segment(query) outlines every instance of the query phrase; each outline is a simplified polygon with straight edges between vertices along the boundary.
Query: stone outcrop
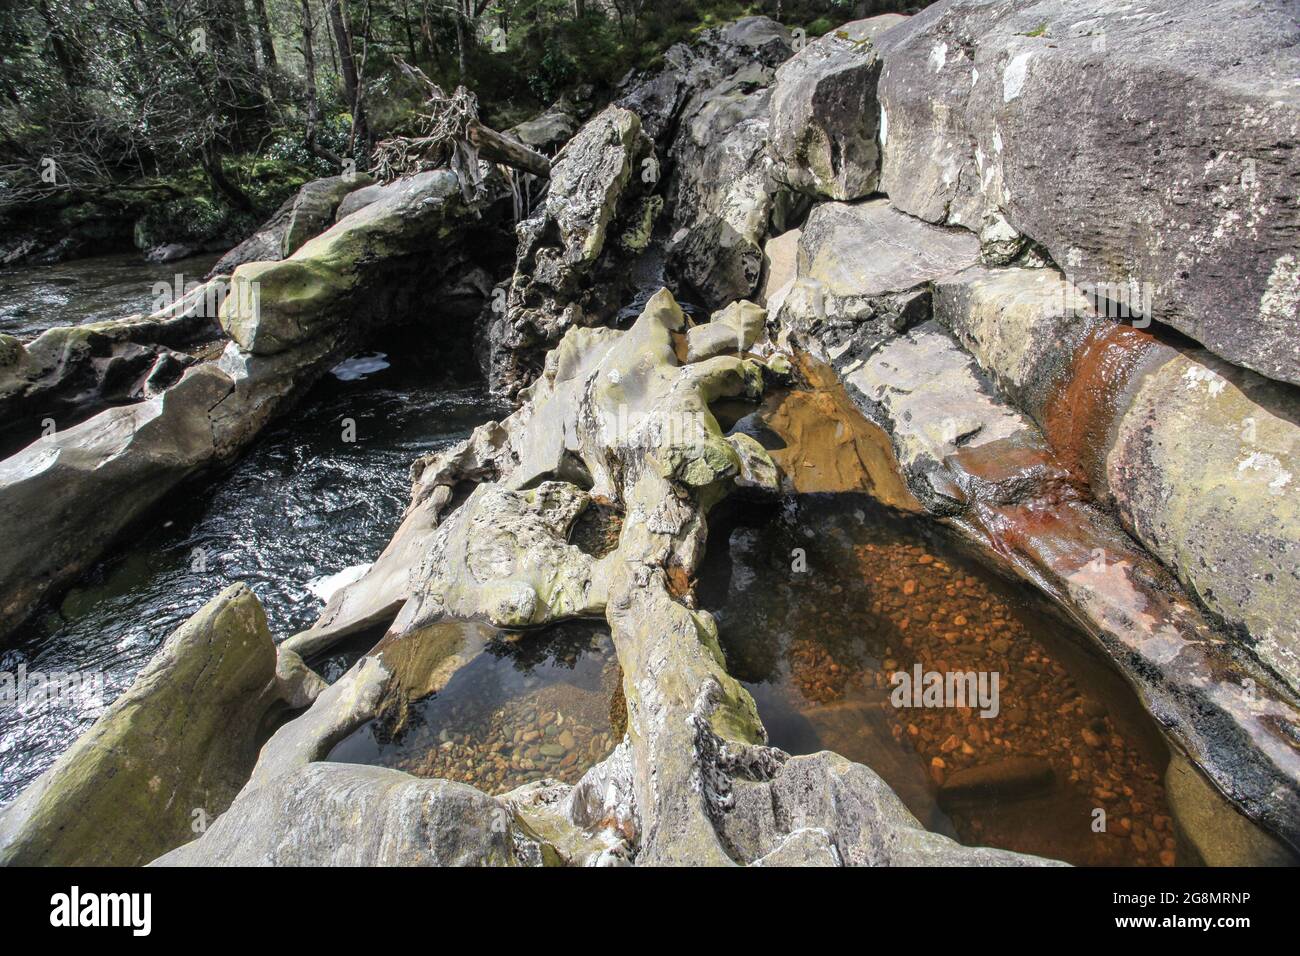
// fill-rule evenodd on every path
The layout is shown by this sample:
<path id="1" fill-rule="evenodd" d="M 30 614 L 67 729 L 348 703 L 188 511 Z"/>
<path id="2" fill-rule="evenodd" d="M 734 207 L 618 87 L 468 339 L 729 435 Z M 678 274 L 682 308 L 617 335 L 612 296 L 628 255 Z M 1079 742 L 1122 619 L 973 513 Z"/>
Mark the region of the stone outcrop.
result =
<path id="1" fill-rule="evenodd" d="M 195 360 L 194 351 L 221 336 L 216 314 L 228 290 L 229 276 L 217 276 L 146 316 L 136 315 L 117 320 L 51 328 L 27 343 L 0 334 L 0 428 L 7 439 L 25 443 L 40 434 L 47 419 L 64 429 L 107 407 L 154 397 L 173 384 Z"/>
<path id="2" fill-rule="evenodd" d="M 522 829 L 502 803 L 468 786 L 444 780 L 425 780 L 384 768 L 340 764 L 314 763 L 277 777 L 251 799 L 241 799 L 238 813 L 221 817 L 199 844 L 186 845 L 160 858 L 155 865 L 290 866 L 410 866 L 523 865 L 541 861 L 541 843 Z"/>
<path id="3" fill-rule="evenodd" d="M 578 130 L 555 160 L 545 199 L 519 227 L 515 273 L 482 315 L 494 384 L 520 400 L 516 412 L 412 468 L 412 502 L 391 544 L 361 578 L 334 594 L 317 624 L 272 651 L 262 622 L 235 695 L 187 698 L 184 745 L 228 770 L 218 781 L 158 774 L 159 788 L 228 808 L 201 837 L 161 856 L 159 865 L 1040 865 L 1052 861 L 959 843 L 926 829 L 874 770 L 828 752 L 794 757 L 770 745 L 753 698 L 728 669 L 715 621 L 694 593 L 712 508 L 729 495 L 869 490 L 888 505 L 950 524 L 999 568 L 1046 592 L 1127 679 L 1172 746 L 1167 788 L 1179 831 L 1208 863 L 1283 861 L 1300 842 L 1297 467 L 1295 213 L 1277 198 L 1295 177 L 1296 94 L 1283 83 L 1298 29 L 1277 1 L 1212 0 L 1206 11 L 1150 0 L 1141 16 L 1106 1 L 1084 17 L 1059 0 L 945 0 L 917 16 L 850 23 L 792 54 L 789 34 L 773 21 L 751 17 L 668 51 L 662 72 L 629 78 L 622 98 Z M 465 222 L 507 191 L 495 178 L 471 201 L 449 172 L 324 197 L 266 230 L 267 261 L 240 264 L 220 317 L 231 343 L 148 401 L 103 413 L 0 464 L 0 596 L 19 617 L 185 475 L 232 454 L 346 343 L 402 304 L 403 276 L 470 286 L 469 303 L 491 284 L 457 256 L 429 257 L 465 237 Z M 506 639 L 546 640 L 550 624 L 601 617 L 608 624 L 621 673 L 618 745 L 572 786 L 544 779 L 501 795 L 381 768 L 328 762 L 336 744 L 372 723 L 400 732 L 427 701 Z M 37 806 L 62 813 L 114 768 L 98 740 L 125 722 L 142 727 L 166 676 L 200 653 L 178 651 L 227 612 L 209 607 L 177 634 L 144 677 L 139 719 L 126 721 L 135 689 L 0 820 L 0 851 L 52 839 L 25 826 Z M 939 799 L 1036 794 L 1054 779 L 1050 764 L 1016 757 L 943 776 Z M 673 221 L 666 261 L 685 289 L 718 311 L 693 323 L 666 288 L 618 313 L 665 202 Z M 330 687 L 303 660 L 371 627 L 384 635 Z M 1152 316 L 1197 338 L 1204 349 L 1117 323 L 1106 307 L 1137 290 L 1139 319 Z M 284 706 L 307 707 L 253 753 L 243 731 Z M 156 846 L 123 837 L 133 863 L 190 839 L 169 816 Z M 806 714 L 815 726 L 862 724 L 860 705 Z M 609 516 L 609 539 L 598 551 L 574 529 L 591 515 Z M 558 114 L 518 134 L 542 140 L 574 132 Z M 772 382 L 799 384 L 751 415 Z M 1197 32 L 1210 15 L 1229 23 L 1213 42 Z M 293 250 L 297 238 L 334 216 L 336 225 Z M 1221 794 L 1245 814 L 1223 824 Z M 223 608 L 257 602 L 236 590 Z M 209 742 L 215 726 L 241 730 Z"/>
<path id="4" fill-rule="evenodd" d="M 1039 244 L 1074 282 L 1097 285 L 1136 314 L 1151 316 L 1192 337 L 1223 359 L 1292 384 L 1300 383 L 1300 208 L 1288 200 L 1300 175 L 1300 157 L 1290 145 L 1300 139 L 1300 93 L 1293 82 L 1300 25 L 1286 0 L 1214 0 L 1204 3 L 1152 0 L 1137 10 L 1119 2 L 1094 4 L 1084 11 L 1066 0 L 952 0 L 934 5 L 878 37 L 875 46 L 883 62 L 878 88 L 883 148 L 880 188 L 897 208 L 928 221 L 967 228 L 1006 254 L 1018 239 Z"/>
<path id="5" fill-rule="evenodd" d="M 597 268 L 610 263 L 601 254 L 617 247 L 616 239 L 636 201 L 654 181 L 643 177 L 646 163 L 656 164 L 651 140 L 642 132 L 638 114 L 612 105 L 589 121 L 563 148 L 553 164 L 547 197 L 533 216 L 517 225 L 518 247 L 515 272 L 499 308 L 494 304 L 488 346 L 489 377 L 496 390 L 512 394 L 531 380 L 541 353 L 554 344 L 568 327 L 590 325 L 609 317 L 626 278 Z"/>
<path id="6" fill-rule="evenodd" d="M 938 228 L 901 213 L 885 200 L 871 200 L 857 203 L 825 203 L 814 208 L 798 237 L 795 278 L 786 285 L 768 294 L 768 313 L 780 315 L 782 323 L 792 330 L 827 331 L 843 342 L 852 341 L 854 349 L 865 350 L 930 316 L 933 283 L 978 262 L 978 244 L 974 237 L 961 231 Z"/>
<path id="7" fill-rule="evenodd" d="M 355 335 L 400 309 L 397 297 L 410 289 L 393 281 L 417 256 L 422 273 L 429 268 L 428 246 L 453 240 L 472 212 L 463 200 L 458 176 L 447 170 L 434 170 L 380 187 L 382 197 L 362 207 L 281 261 L 248 263 L 233 272 L 231 291 L 221 310 L 221 322 L 228 335 L 243 351 L 257 355 L 273 355 L 309 341 L 318 341 L 345 333 Z M 436 273 L 423 279 L 435 285 L 439 277 Z"/>
<path id="8" fill-rule="evenodd" d="M 707 306 L 714 308 L 753 293 L 761 274 L 763 244 L 779 186 L 772 178 L 767 153 L 769 90 L 753 88 L 770 82 L 772 72 L 755 63 L 693 97 L 685 107 L 671 154 L 676 165 L 672 190 L 674 236 L 668 252 L 670 265 Z"/>
<path id="9" fill-rule="evenodd" d="M 1033 417 L 1063 462 L 1083 476 L 1097 498 L 1113 506 L 1124 527 L 1177 575 L 1184 586 L 1296 689 L 1300 689 L 1300 575 L 1300 513 L 1293 487 L 1300 478 L 1300 405 L 1292 389 L 1226 363 L 1202 349 L 1176 348 L 1141 330 L 1118 325 L 1098 313 L 1088 298 L 1053 270 L 973 269 L 938 283 L 934 311 L 1018 407 Z"/>
<path id="10" fill-rule="evenodd" d="M 626 91 L 617 104 L 637 113 L 641 118 L 644 130 L 659 147 L 666 150 L 675 135 L 680 117 L 689 100 L 701 90 L 718 83 L 741 70 L 754 68 L 772 70 L 791 55 L 791 35 L 786 27 L 766 17 L 748 17 L 704 32 L 691 44 L 676 44 L 664 53 L 664 67 L 650 74 L 629 76 L 624 83 Z"/>
<path id="11" fill-rule="evenodd" d="M 903 15 L 889 14 L 842 25 L 807 45 L 778 69 L 772 90 L 768 149 L 773 161 L 775 178 L 793 189 L 821 197 L 844 201 L 858 200 L 878 191 L 880 172 L 879 128 L 881 111 L 875 95 L 882 64 L 874 49 L 875 37 L 907 19 Z"/>
<path id="12" fill-rule="evenodd" d="M 172 384 L 146 400 L 107 409 L 78 424 L 43 436 L 0 463 L 0 635 L 18 626 L 42 598 L 64 586 L 104 552 L 116 535 L 185 479 L 236 454 L 278 413 L 369 328 L 410 311 L 413 301 L 427 301 L 428 288 L 413 280 L 432 260 L 452 270 L 461 260 L 428 255 L 430 247 L 451 246 L 468 222 L 499 195 L 500 182 L 489 175 L 482 195 L 465 204 L 456 177 L 443 169 L 380 187 L 378 198 L 279 262 L 246 264 L 236 269 L 220 311 L 220 323 L 230 339 L 217 357 L 192 365 Z M 142 325 L 155 330 L 172 319 L 149 320 Z M 113 335 L 142 323 L 126 322 Z M 174 321 L 194 321 L 189 312 Z"/>
<path id="13" fill-rule="evenodd" d="M 30 866 L 137 866 L 194 838 L 208 822 L 224 812 L 250 775 L 259 747 L 283 703 L 275 672 L 276 654 L 260 602 L 246 586 L 238 584 L 224 590 L 169 637 L 134 682 L 49 770 L 28 787 L 0 817 L 0 864 Z"/>
<path id="14" fill-rule="evenodd" d="M 872 772 L 829 755 L 794 760 L 768 747 L 751 698 L 725 671 L 712 617 L 696 608 L 688 584 L 703 550 L 705 511 L 743 477 L 745 463 L 707 408 L 722 397 L 757 399 L 763 390 L 763 372 L 753 361 L 726 354 L 680 365 L 672 337 L 686 328 L 686 317 L 665 289 L 653 297 L 629 331 L 575 328 L 568 331 L 516 413 L 416 469 L 415 507 L 440 499 L 446 504 L 459 474 L 482 483 L 443 517 L 419 569 L 412 568 L 413 592 L 380 643 L 298 718 L 281 728 L 263 750 L 253 776 L 230 810 L 206 835 L 160 863 L 215 863 L 447 861 L 485 863 L 781 863 L 812 857 L 825 862 L 1037 862 L 1013 853 L 967 849 L 923 830 Z M 490 618 L 504 606 L 508 626 L 605 611 L 622 669 L 629 724 L 627 740 L 572 788 L 556 784 L 535 785 L 494 800 L 469 788 L 383 770 L 319 765 L 332 743 L 373 716 L 434 692 L 484 648 L 489 630 L 468 620 Z M 578 510 L 597 496 L 623 513 L 617 548 L 596 562 L 562 542 Z M 791 813 L 773 818 L 774 800 L 786 801 Z M 584 492 L 558 475 L 581 476 Z M 430 816 L 443 822 L 435 833 L 423 822 Z M 522 585 L 533 598 L 517 600 Z"/>
<path id="15" fill-rule="evenodd" d="M 1071 609 L 1134 684 L 1147 707 L 1217 786 L 1266 826 L 1295 846 L 1300 836 L 1293 825 L 1300 796 L 1300 759 L 1287 741 L 1300 722 L 1294 695 L 1254 659 L 1244 658 L 1182 592 L 1167 570 L 1129 537 L 1089 493 L 1087 486 L 1050 446 L 1034 422 L 988 388 L 969 353 L 932 320 L 901 334 L 860 344 L 859 337 L 832 330 L 782 329 L 795 343 L 834 368 L 864 412 L 888 431 L 911 492 L 934 514 L 945 518 L 1017 573 Z"/>
<path id="16" fill-rule="evenodd" d="M 335 221 L 335 215 L 345 197 L 354 191 L 374 184 L 374 179 L 366 173 L 355 173 L 323 178 L 305 184 L 292 196 L 251 236 L 225 254 L 214 266 L 209 275 L 227 275 L 245 263 L 278 261 L 288 257 L 307 241 L 325 230 Z"/>

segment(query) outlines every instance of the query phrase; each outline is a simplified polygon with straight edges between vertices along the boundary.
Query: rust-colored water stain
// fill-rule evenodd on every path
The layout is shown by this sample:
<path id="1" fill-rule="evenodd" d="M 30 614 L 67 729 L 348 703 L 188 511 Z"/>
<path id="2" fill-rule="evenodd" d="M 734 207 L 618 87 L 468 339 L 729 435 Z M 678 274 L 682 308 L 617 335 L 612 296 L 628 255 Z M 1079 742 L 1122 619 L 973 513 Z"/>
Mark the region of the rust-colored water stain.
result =
<path id="1" fill-rule="evenodd" d="M 1109 325 L 1093 330 L 1075 355 L 1070 370 L 1048 400 L 1042 414 L 1042 423 L 1045 434 L 1066 465 L 1075 470 L 1095 488 L 1102 488 L 1111 426 L 1121 411 L 1121 397 L 1135 369 L 1158 342 L 1150 333 L 1127 326 Z"/>
<path id="2" fill-rule="evenodd" d="M 800 370 L 811 387 L 773 393 L 759 411 L 767 425 L 786 445 L 769 453 L 797 493 L 862 491 L 897 509 L 917 513 L 922 508 L 903 481 L 889 436 L 860 413 L 830 368 L 801 355 Z"/>

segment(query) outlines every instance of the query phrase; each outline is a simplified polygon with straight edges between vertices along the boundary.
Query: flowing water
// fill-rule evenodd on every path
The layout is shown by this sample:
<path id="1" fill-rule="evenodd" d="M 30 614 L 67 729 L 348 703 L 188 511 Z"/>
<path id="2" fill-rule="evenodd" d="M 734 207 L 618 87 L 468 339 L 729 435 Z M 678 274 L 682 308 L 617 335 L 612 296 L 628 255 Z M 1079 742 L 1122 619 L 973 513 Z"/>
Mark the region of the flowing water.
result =
<path id="1" fill-rule="evenodd" d="M 22 628 L 0 651 L 0 672 L 103 671 L 103 700 L 0 708 L 0 805 L 8 802 L 58 756 L 133 679 L 167 635 L 225 587 L 240 580 L 250 584 L 263 603 L 277 641 L 311 625 L 323 607 L 323 596 L 376 558 L 394 532 L 409 500 L 409 466 L 414 458 L 464 438 L 475 425 L 506 413 L 475 379 L 452 368 L 446 337 L 396 332 L 375 347 L 386 351 L 353 356 L 324 378 L 287 417 L 272 426 L 232 469 L 191 483 L 169 496 L 75 587 Z M 345 436 L 347 418 L 355 422 L 355 441 Z"/>
<path id="2" fill-rule="evenodd" d="M 753 693 L 773 744 L 795 755 L 829 749 L 874 768 L 926 826 L 970 844 L 993 845 L 1085 864 L 1155 865 L 1198 862 L 1177 837 L 1162 787 L 1168 747 L 1126 683 L 1090 650 L 1089 641 L 1034 593 L 991 572 L 942 527 L 924 518 L 894 469 L 886 436 L 861 418 L 836 383 L 821 379 L 812 388 L 773 391 L 758 410 L 738 402 L 714 408 L 724 428 L 747 431 L 765 444 L 784 473 L 787 494 L 775 502 L 728 501 L 711 516 L 708 551 L 697 582 L 701 604 L 716 614 L 729 669 Z M 6 803 L 55 759 L 132 680 L 167 634 L 227 585 L 244 580 L 260 595 L 278 640 L 312 624 L 331 589 L 356 576 L 386 546 L 408 500 L 410 461 L 465 436 L 479 422 L 505 414 L 475 381 L 449 367 L 446 343 L 418 333 L 397 334 L 341 364 L 232 468 L 183 487 L 129 533 L 118 549 L 0 650 L 0 671 L 101 670 L 106 682 L 102 702 L 0 710 L 0 806 Z M 497 794 L 544 776 L 574 782 L 621 739 L 627 722 L 620 672 L 608 630 L 602 623 L 574 622 L 523 635 L 502 633 L 472 622 L 448 622 L 380 644 L 379 651 L 397 671 L 408 665 L 417 679 L 332 749 L 328 759 L 395 767 L 421 776 L 455 779 Z M 0 275 L 0 330 L 31 334 L 55 322 L 81 321 L 148 308 L 152 282 L 208 268 L 188 263 L 152 267 L 109 258 Z M 972 696 L 959 701 L 923 693 L 933 675 L 970 674 Z M 428 661 L 451 645 L 467 662 L 430 691 Z M 321 669 L 330 680 L 375 640 L 373 633 Z"/>
<path id="3" fill-rule="evenodd" d="M 147 313 L 155 310 L 159 294 L 154 288 L 158 282 L 174 289 L 179 275 L 181 290 L 188 283 L 199 282 L 220 256 L 207 254 L 163 264 L 148 263 L 137 253 L 123 253 L 75 260 L 52 265 L 0 268 L 0 332 L 29 339 L 54 326 L 83 324 L 120 318 L 136 313 Z"/>

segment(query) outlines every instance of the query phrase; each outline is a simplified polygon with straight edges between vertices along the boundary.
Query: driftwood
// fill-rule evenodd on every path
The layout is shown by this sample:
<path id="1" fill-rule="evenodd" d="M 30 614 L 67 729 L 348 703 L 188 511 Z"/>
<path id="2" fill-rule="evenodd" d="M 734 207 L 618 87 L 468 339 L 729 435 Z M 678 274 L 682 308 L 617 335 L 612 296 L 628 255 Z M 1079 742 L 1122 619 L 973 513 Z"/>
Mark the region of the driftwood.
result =
<path id="1" fill-rule="evenodd" d="M 467 194 L 480 183 L 478 160 L 482 158 L 527 172 L 537 177 L 550 177 L 550 159 L 521 143 L 489 128 L 479 121 L 477 98 L 464 87 L 459 87 L 449 96 L 420 70 L 395 57 L 395 62 L 407 76 L 424 86 L 428 95 L 418 134 L 413 136 L 397 136 L 382 140 L 374 150 L 374 170 L 382 180 L 387 181 L 428 169 L 446 167 L 457 173 Z"/>
<path id="2" fill-rule="evenodd" d="M 547 157 L 512 138 L 504 135 L 475 121 L 469 125 L 469 139 L 483 158 L 522 170 L 540 178 L 546 178 L 550 176 L 551 162 Z"/>

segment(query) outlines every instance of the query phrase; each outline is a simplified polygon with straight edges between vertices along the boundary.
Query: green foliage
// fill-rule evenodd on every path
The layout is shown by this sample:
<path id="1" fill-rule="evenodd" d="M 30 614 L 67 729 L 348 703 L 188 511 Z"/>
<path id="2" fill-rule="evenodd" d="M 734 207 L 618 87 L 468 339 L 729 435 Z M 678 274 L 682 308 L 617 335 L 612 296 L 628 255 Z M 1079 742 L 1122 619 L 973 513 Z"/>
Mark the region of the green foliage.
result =
<path id="1" fill-rule="evenodd" d="M 415 64 L 448 92 L 463 84 L 477 95 L 483 120 L 500 129 L 516 124 L 565 95 L 598 104 L 617 95 L 619 81 L 630 71 L 658 68 L 670 47 L 740 17 L 766 14 L 818 37 L 846 20 L 911 6 L 896 0 L 482 0 L 412 3 L 402 0 L 339 0 L 347 10 L 357 62 L 364 64 L 361 87 L 367 123 L 355 137 L 339 47 L 324 0 L 305 0 L 312 14 L 313 84 L 308 83 L 300 0 L 262 0 L 270 15 L 266 34 L 256 14 L 259 0 L 0 0 L 0 215 L 7 209 L 92 209 L 95 203 L 133 209 L 156 194 L 121 188 L 151 181 L 165 186 L 156 195 L 172 196 L 141 220 L 141 233 L 161 241 L 197 241 L 250 228 L 306 180 L 339 171 L 329 157 L 349 157 L 366 170 L 375 140 L 409 128 L 422 104 L 422 90 L 414 89 L 393 63 L 397 55 Z M 59 165 L 57 185 L 40 180 L 40 164 L 52 156 Z M 277 59 L 271 68 L 263 50 L 269 40 Z M 310 116 L 317 116 L 312 143 L 307 142 Z M 504 48 L 490 37 L 499 28 Z"/>
<path id="2" fill-rule="evenodd" d="M 228 218 L 228 211 L 208 197 L 188 197 L 152 205 L 136 223 L 135 234 L 136 245 L 140 248 L 147 248 L 169 242 L 203 242 L 222 235 Z"/>

